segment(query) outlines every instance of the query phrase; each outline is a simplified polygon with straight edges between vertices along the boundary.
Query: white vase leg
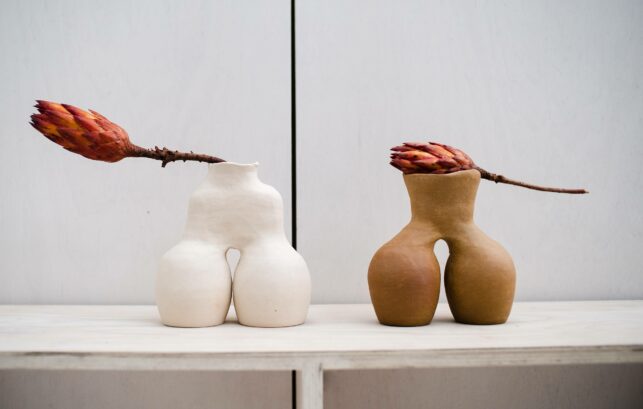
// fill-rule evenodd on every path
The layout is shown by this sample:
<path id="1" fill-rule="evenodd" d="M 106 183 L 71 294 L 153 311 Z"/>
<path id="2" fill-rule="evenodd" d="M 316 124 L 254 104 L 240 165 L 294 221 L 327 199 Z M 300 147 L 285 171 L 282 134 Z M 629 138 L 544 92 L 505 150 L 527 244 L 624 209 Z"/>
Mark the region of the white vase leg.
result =
<path id="1" fill-rule="evenodd" d="M 217 247 L 205 241 L 189 240 L 184 239 L 165 254 L 161 259 L 157 278 L 156 291 L 157 304 L 162 323 L 169 326 L 184 327 L 205 327 L 217 325 L 223 323 L 228 312 L 231 300 L 231 276 L 228 264 L 225 257 L 225 249 Z"/>
<path id="2" fill-rule="evenodd" d="M 241 250 L 241 258 L 235 273 L 233 288 L 235 310 L 240 324 L 249 326 L 262 327 L 284 327 L 302 324 L 306 318 L 310 301 L 311 286 L 309 273 L 304 259 L 284 239 L 280 244 L 265 243 L 249 246 Z"/>

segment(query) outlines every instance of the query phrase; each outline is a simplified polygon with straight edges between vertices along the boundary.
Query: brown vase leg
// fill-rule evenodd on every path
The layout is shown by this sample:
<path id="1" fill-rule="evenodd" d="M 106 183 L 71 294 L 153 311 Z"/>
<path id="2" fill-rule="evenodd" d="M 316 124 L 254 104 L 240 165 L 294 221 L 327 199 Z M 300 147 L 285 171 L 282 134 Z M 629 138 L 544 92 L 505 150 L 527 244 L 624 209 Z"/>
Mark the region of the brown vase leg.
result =
<path id="1" fill-rule="evenodd" d="M 515 268 L 510 255 L 501 245 L 488 237 L 474 225 L 458 238 L 446 240 L 451 253 L 447 262 L 445 270 L 445 288 L 450 308 L 454 317 L 457 322 L 469 324 L 500 324 L 506 322 L 510 313 L 513 301 L 515 288 Z"/>
<path id="2" fill-rule="evenodd" d="M 433 251 L 432 246 L 420 245 L 409 245 L 394 239 L 380 248 L 373 257 L 369 267 L 368 280 L 371 299 L 378 319 L 381 324 L 396 326 L 420 326 L 429 324 L 433 318 L 438 301 L 440 286 L 440 272 L 439 265 Z"/>

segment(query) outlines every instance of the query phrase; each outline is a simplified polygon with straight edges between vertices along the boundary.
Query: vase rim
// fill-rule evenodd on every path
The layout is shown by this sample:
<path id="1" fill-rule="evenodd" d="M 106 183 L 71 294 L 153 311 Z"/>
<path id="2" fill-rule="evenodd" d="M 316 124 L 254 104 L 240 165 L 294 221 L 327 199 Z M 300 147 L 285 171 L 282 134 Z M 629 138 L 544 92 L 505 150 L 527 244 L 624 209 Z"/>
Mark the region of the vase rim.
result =
<path id="1" fill-rule="evenodd" d="M 451 177 L 453 178 L 459 175 L 472 174 L 472 172 L 479 173 L 476 169 L 469 169 L 467 170 L 460 170 L 455 172 L 443 174 L 425 173 L 417 173 L 403 174 L 404 178 L 411 177 L 444 177 L 442 178 Z"/>
<path id="2" fill-rule="evenodd" d="M 231 162 L 227 161 L 225 162 L 213 163 L 209 164 L 209 167 L 227 167 L 248 168 L 256 168 L 259 166 L 259 162 L 250 163 L 246 164 L 247 163 L 243 163 Z"/>

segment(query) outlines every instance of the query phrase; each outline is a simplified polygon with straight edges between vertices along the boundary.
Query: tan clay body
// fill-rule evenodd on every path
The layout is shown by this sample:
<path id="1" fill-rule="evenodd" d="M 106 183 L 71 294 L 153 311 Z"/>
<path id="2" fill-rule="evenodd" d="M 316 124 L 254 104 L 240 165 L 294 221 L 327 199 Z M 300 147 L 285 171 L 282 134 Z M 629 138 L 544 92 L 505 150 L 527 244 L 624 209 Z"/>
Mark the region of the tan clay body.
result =
<path id="1" fill-rule="evenodd" d="M 412 221 L 396 236 L 377 251 L 370 264 L 368 278 L 371 297 L 379 321 L 386 325 L 410 326 L 425 325 L 431 322 L 438 301 L 440 281 L 439 266 L 433 252 L 435 242 L 441 238 L 448 244 L 450 252 L 445 271 L 445 286 L 449 305 L 456 321 L 471 324 L 496 324 L 505 322 L 509 315 L 513 300 L 515 284 L 515 270 L 512 259 L 502 246 L 484 234 L 473 222 L 474 203 L 481 175 L 476 169 L 444 175 L 424 174 L 412 174 L 403 176 L 411 199 Z"/>

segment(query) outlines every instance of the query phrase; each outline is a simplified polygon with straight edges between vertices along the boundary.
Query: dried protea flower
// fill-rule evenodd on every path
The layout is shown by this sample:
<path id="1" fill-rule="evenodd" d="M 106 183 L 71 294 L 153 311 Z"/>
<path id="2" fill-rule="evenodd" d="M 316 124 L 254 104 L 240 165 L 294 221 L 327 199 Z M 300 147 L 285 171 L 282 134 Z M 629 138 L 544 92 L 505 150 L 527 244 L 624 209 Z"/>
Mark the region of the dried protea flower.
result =
<path id="1" fill-rule="evenodd" d="M 120 127 L 94 111 L 87 112 L 70 105 L 62 104 L 39 100 L 35 106 L 40 113 L 31 115 L 32 126 L 52 141 L 62 146 L 63 148 L 91 159 L 109 162 L 116 162 L 126 157 L 134 149 L 126 132 Z"/>
<path id="2" fill-rule="evenodd" d="M 536 190 L 561 193 L 580 194 L 589 193 L 584 189 L 567 189 L 544 187 L 513 180 L 487 171 L 477 166 L 467 154 L 460 150 L 447 145 L 434 142 L 407 142 L 402 145 L 391 148 L 391 165 L 399 169 L 405 174 L 421 173 L 436 174 L 444 174 L 473 169 L 478 170 L 483 178 L 498 183 L 510 184 Z"/>
<path id="3" fill-rule="evenodd" d="M 406 174 L 413 173 L 428 173 L 439 174 L 450 173 L 462 170 L 473 169 L 475 166 L 470 157 L 460 150 L 444 145 L 433 142 L 408 142 L 390 149 L 394 152 L 391 155 L 391 164 L 402 171 Z"/>
<path id="4" fill-rule="evenodd" d="M 38 100 L 35 106 L 40 113 L 31 115 L 31 125 L 50 140 L 70 151 L 90 159 L 108 162 L 116 162 L 127 157 L 144 157 L 161 160 L 163 168 L 167 163 L 179 160 L 213 163 L 224 162 L 219 158 L 207 155 L 174 151 L 163 148 L 146 149 L 131 143 L 126 131 L 100 114 L 92 110 L 88 112 L 70 105 Z"/>

